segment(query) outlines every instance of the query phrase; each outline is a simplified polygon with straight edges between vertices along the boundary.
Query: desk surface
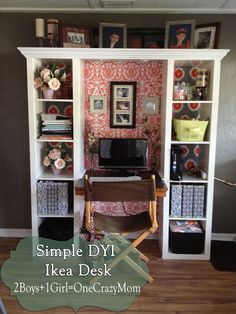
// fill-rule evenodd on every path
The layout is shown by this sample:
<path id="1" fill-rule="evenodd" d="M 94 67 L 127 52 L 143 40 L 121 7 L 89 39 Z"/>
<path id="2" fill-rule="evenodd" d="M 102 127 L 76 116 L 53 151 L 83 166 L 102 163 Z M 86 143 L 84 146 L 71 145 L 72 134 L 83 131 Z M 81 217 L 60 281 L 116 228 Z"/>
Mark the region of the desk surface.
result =
<path id="1" fill-rule="evenodd" d="M 159 197 L 164 197 L 166 194 L 167 188 L 163 181 L 162 180 L 158 172 L 144 171 L 140 171 L 135 175 L 141 176 L 143 180 L 144 179 L 150 178 L 151 174 L 154 174 L 156 179 L 156 196 Z M 113 171 L 107 171 L 99 170 L 97 171 L 93 171 L 91 174 L 88 170 L 87 173 L 90 176 L 96 177 L 94 176 L 117 176 L 117 171 L 116 173 Z M 76 195 L 80 195 L 83 196 L 84 194 L 83 180 L 82 183 L 75 187 L 76 193 Z"/>

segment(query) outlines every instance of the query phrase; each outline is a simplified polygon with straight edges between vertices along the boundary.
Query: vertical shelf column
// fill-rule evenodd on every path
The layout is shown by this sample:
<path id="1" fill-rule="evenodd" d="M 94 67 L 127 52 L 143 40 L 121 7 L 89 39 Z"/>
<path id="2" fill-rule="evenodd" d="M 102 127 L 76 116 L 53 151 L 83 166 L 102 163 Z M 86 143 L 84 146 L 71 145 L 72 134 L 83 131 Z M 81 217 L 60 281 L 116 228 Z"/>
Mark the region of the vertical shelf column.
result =
<path id="1" fill-rule="evenodd" d="M 163 259 L 168 258 L 169 246 L 169 210 L 170 186 L 169 181 L 170 183 L 170 154 L 171 144 L 172 122 L 172 101 L 173 89 L 174 67 L 174 60 L 170 59 L 167 63 L 166 92 L 165 90 L 166 95 L 166 99 L 165 106 L 166 107 L 165 114 L 165 132 L 164 137 L 165 141 L 163 149 L 164 149 L 164 177 L 163 177 L 168 189 L 166 195 L 166 196 L 163 200 L 163 245 Z"/>
<path id="2" fill-rule="evenodd" d="M 27 60 L 27 79 L 28 101 L 28 112 L 29 134 L 29 138 L 30 160 L 30 172 L 31 178 L 30 182 L 31 188 L 31 207 L 32 209 L 31 214 L 32 232 L 32 236 L 38 236 L 38 231 L 37 208 L 37 192 L 36 188 L 37 176 L 37 164 L 35 156 L 37 156 L 37 148 L 36 137 L 37 137 L 35 125 L 36 125 L 36 119 L 35 96 L 35 92 L 33 87 L 34 77 L 34 70 L 36 67 L 36 63 L 34 58 L 28 57 Z"/>
<path id="3" fill-rule="evenodd" d="M 74 163 L 74 233 L 78 233 L 82 225 L 83 220 L 84 208 L 84 197 L 75 194 L 75 185 L 78 184 L 78 181 L 81 180 L 85 172 L 84 159 L 84 103 L 83 70 L 83 60 L 78 58 L 73 58 L 72 62 L 73 64 L 73 101 L 73 113 L 74 121 L 73 119 L 74 131 L 74 157 L 73 155 Z"/>
<path id="4" fill-rule="evenodd" d="M 216 146 L 217 123 L 218 115 L 219 94 L 220 86 L 220 71 L 221 61 L 217 59 L 218 60 L 214 60 L 213 67 L 211 75 L 213 76 L 212 85 L 212 105 L 211 109 L 210 134 L 209 160 L 208 171 L 208 179 L 207 196 L 208 194 L 206 208 L 207 208 L 206 215 L 205 241 L 205 254 L 207 259 L 210 259 L 211 236 L 212 228 L 213 205 L 214 189 L 215 160 Z"/>

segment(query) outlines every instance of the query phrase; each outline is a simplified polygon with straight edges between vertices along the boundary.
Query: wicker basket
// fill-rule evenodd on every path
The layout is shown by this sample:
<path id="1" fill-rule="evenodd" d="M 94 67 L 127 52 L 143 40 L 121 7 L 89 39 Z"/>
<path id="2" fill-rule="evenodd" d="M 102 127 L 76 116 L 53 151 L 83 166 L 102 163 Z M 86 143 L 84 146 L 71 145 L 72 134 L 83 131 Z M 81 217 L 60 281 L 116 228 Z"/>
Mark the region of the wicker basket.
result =
<path id="1" fill-rule="evenodd" d="M 209 121 L 192 120 L 174 119 L 173 120 L 173 126 L 176 133 L 177 139 L 180 141 L 203 141 L 207 126 L 209 122 Z"/>

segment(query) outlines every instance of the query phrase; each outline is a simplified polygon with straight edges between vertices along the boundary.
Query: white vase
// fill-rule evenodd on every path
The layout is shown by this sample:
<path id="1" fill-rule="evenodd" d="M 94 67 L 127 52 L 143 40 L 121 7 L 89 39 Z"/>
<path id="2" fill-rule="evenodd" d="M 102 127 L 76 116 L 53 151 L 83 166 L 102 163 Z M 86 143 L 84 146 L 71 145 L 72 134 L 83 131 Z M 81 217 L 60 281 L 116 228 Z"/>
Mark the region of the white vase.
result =
<path id="1" fill-rule="evenodd" d="M 43 87 L 42 90 L 43 94 L 43 98 L 46 99 L 53 99 L 54 97 L 54 90 L 53 90 L 48 87 Z"/>

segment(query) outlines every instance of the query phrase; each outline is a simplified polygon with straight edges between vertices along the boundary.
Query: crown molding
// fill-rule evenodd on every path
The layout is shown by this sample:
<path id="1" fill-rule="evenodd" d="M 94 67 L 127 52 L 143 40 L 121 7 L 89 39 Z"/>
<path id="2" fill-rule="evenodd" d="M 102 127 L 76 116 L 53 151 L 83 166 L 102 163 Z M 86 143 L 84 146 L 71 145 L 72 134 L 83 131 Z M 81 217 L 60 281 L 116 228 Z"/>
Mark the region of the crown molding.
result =
<path id="1" fill-rule="evenodd" d="M 0 7 L 0 12 L 11 13 L 89 13 L 93 14 L 102 13 L 106 13 L 113 14 L 111 13 L 120 14 L 209 14 L 214 15 L 229 14 L 236 14 L 236 9 L 219 8 L 215 9 L 210 8 L 206 9 L 206 8 L 202 9 L 192 8 L 136 8 L 98 8 L 90 7 L 92 8 L 64 7 L 23 7 Z"/>

